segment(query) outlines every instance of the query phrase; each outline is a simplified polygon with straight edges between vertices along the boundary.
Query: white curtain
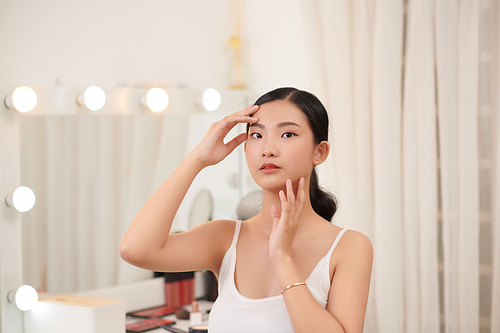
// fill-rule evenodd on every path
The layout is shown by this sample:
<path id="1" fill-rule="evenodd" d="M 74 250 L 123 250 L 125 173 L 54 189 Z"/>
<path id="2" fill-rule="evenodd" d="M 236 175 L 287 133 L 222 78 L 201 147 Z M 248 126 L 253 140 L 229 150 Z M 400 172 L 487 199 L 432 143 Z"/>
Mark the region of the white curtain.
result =
<path id="1" fill-rule="evenodd" d="M 479 1 L 472 1 L 437 2 L 435 11 L 436 19 L 436 43 L 440 148 L 443 252 L 444 281 L 443 285 L 445 324 L 446 332 L 479 332 L 479 239 L 478 124 L 479 104 L 478 99 L 479 13 Z"/>
<path id="2" fill-rule="evenodd" d="M 405 299 L 404 308 L 405 332 L 439 332 L 439 309 L 437 241 L 438 192 L 436 113 L 434 68 L 433 10 L 434 0 L 410 2 L 407 13 L 403 105 L 403 185 L 403 237 Z"/>
<path id="3" fill-rule="evenodd" d="M 126 264 L 118 255 L 118 244 L 126 229 L 142 206 L 158 186 L 159 179 L 165 179 L 180 162 L 185 153 L 186 137 L 184 133 L 190 118 L 186 115 L 145 116 L 135 115 L 109 116 L 80 115 L 76 116 L 25 116 L 21 120 L 22 181 L 34 188 L 38 201 L 34 209 L 23 216 L 23 256 L 24 282 L 52 293 L 67 293 L 106 287 L 152 277 L 152 273 Z"/>
<path id="4" fill-rule="evenodd" d="M 499 280 L 499 190 L 494 198 L 480 196 L 480 176 L 487 179 L 481 186 L 481 192 L 491 193 L 495 170 L 482 170 L 495 163 L 479 158 L 479 148 L 492 151 L 491 141 L 499 126 L 487 121 L 488 127 L 479 132 L 479 118 L 487 113 L 488 117 L 498 112 L 498 107 L 489 104 L 486 112 L 479 100 L 479 93 L 490 88 L 498 77 L 498 68 L 491 78 L 484 78 L 492 71 L 478 69 L 487 61 L 498 65 L 498 53 L 491 52 L 498 41 L 497 29 L 499 16 L 498 1 L 388 0 L 303 0 L 303 18 L 313 91 L 324 101 L 331 115 L 332 156 L 320 170 L 324 185 L 338 196 L 339 210 L 333 222 L 365 232 L 374 244 L 374 267 L 365 328 L 365 332 L 463 332 L 498 331 L 499 322 L 491 322 L 500 309 Z M 488 47 L 480 49 L 480 37 Z M 480 198 L 492 205 L 480 205 Z M 487 230 L 496 230 L 494 238 Z M 492 252 L 496 261 L 492 266 Z"/>
<path id="5" fill-rule="evenodd" d="M 490 7 L 490 25 L 489 30 L 491 33 L 489 37 L 489 42 L 491 58 L 491 65 L 488 71 L 491 75 L 490 102 L 490 111 L 492 127 L 495 129 L 492 136 L 493 142 L 491 146 L 493 151 L 492 176 L 492 233 L 493 247 L 492 282 L 492 302 L 491 311 L 492 317 L 491 328 L 491 332 L 500 332 L 500 301 L 500 203 L 500 164 L 500 67 L 500 1 L 493 1 Z"/>

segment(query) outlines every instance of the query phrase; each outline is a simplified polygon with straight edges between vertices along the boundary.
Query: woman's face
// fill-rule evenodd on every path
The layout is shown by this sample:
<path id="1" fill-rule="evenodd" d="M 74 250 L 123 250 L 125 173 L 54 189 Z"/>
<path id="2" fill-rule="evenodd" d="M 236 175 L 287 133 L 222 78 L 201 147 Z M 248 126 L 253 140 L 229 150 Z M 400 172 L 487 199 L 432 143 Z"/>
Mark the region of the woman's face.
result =
<path id="1" fill-rule="evenodd" d="M 316 148 L 313 135 L 306 117 L 300 109 L 291 102 L 284 100 L 276 100 L 262 104 L 254 116 L 258 118 L 258 122 L 250 126 L 245 149 L 248 168 L 254 180 L 262 189 L 276 190 L 284 188 L 286 179 L 290 179 L 295 183 L 303 176 L 308 183 L 314 164 L 314 158 L 316 154 Z"/>

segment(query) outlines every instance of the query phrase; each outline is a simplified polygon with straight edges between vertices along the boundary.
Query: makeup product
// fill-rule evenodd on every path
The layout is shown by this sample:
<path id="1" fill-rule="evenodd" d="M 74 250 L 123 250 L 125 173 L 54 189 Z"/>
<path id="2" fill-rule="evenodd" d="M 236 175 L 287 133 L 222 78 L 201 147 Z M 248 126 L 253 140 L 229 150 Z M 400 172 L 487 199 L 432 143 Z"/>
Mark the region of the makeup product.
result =
<path id="1" fill-rule="evenodd" d="M 126 331 L 129 332 L 143 332 L 151 330 L 157 328 L 162 327 L 165 325 L 171 325 L 175 323 L 173 321 L 160 318 L 152 318 L 148 319 L 145 319 L 139 322 L 133 323 L 126 325 Z"/>
<path id="2" fill-rule="evenodd" d="M 184 309 L 181 309 L 177 311 L 176 314 L 175 313 L 177 319 L 185 320 L 189 320 L 190 318 L 190 314 L 188 310 Z"/>
<path id="3" fill-rule="evenodd" d="M 189 328 L 189 333 L 207 333 L 208 331 L 208 325 L 197 325 Z"/>
<path id="4" fill-rule="evenodd" d="M 194 289 L 194 272 L 187 272 L 161 273 L 155 272 L 155 277 L 163 276 L 165 280 L 165 295 L 166 305 L 179 308 L 184 305 L 188 305 L 195 300 Z"/>
<path id="5" fill-rule="evenodd" d="M 133 317 L 147 318 L 160 317 L 166 316 L 175 313 L 179 310 L 178 308 L 169 306 L 160 306 L 162 307 L 157 307 L 149 309 L 134 312 L 127 314 Z"/>
<path id="6" fill-rule="evenodd" d="M 199 309 L 199 303 L 196 301 L 195 300 L 192 304 L 192 310 L 190 314 L 190 322 L 191 326 L 200 325 L 201 325 L 203 320 L 202 318 L 202 314 Z"/>

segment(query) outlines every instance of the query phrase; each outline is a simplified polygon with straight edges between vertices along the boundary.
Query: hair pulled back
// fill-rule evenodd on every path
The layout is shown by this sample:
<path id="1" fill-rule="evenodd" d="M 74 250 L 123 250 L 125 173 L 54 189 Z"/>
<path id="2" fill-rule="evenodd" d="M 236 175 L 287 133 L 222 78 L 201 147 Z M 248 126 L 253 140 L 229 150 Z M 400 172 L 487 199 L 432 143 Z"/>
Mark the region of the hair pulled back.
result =
<path id="1" fill-rule="evenodd" d="M 328 129 L 329 123 L 328 114 L 325 108 L 319 99 L 314 95 L 308 92 L 289 87 L 275 89 L 269 92 L 260 97 L 255 103 L 255 105 L 261 105 L 268 102 L 276 100 L 286 100 L 294 104 L 303 112 L 307 119 L 315 140 L 315 145 L 323 141 L 328 141 Z M 309 194 L 312 207 L 317 214 L 330 222 L 337 209 L 337 203 L 335 198 L 332 194 L 321 189 L 319 185 L 317 173 L 314 167 L 310 179 Z"/>

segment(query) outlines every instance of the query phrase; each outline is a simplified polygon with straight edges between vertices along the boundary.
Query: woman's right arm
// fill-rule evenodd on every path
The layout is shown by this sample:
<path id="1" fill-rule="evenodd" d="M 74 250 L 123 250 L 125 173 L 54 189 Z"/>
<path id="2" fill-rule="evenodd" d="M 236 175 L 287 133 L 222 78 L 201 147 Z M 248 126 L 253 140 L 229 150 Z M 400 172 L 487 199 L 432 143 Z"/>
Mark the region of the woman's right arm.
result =
<path id="1" fill-rule="evenodd" d="M 258 106 L 250 106 L 245 109 L 235 113 L 212 125 L 204 138 L 199 144 L 183 161 L 146 203 L 135 218 L 125 234 L 119 246 L 119 252 L 123 259 L 131 264 L 143 268 L 156 271 L 181 271 L 205 269 L 214 270 L 218 269 L 221 259 L 221 237 L 226 238 L 226 233 L 231 233 L 232 223 L 225 221 L 215 221 L 201 225 L 187 232 L 178 234 L 170 234 L 170 229 L 176 213 L 185 195 L 198 173 L 207 166 L 217 164 L 233 151 L 236 147 L 245 141 L 247 134 L 243 133 L 224 144 L 224 138 L 231 129 L 239 123 L 250 123 L 257 122 L 256 118 L 247 116 L 258 111 Z"/>

